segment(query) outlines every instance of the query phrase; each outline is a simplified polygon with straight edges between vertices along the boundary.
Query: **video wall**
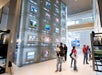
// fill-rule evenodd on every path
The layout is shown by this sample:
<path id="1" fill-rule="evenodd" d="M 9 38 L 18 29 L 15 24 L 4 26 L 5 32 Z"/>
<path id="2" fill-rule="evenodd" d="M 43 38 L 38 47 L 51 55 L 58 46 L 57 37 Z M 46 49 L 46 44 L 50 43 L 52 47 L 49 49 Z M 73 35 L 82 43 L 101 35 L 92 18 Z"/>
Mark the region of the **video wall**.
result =
<path id="1" fill-rule="evenodd" d="M 18 60 L 16 60 L 21 62 L 20 65 L 28 64 L 36 62 L 39 62 L 55 58 L 56 57 L 56 53 L 55 51 L 57 43 L 58 45 L 61 41 L 60 42 L 61 38 L 61 27 L 64 26 L 63 28 L 65 28 L 66 24 L 66 23 L 64 23 L 65 22 L 66 22 L 66 16 L 65 18 L 66 10 L 65 12 L 66 8 L 65 4 L 63 8 L 62 8 L 61 3 L 63 1 L 59 0 L 24 0 L 24 10 L 22 9 L 23 13 L 24 11 L 22 18 L 23 16 L 22 21 L 23 19 L 22 28 L 22 35 L 23 35 L 21 40 L 24 40 L 21 43 L 21 44 L 23 47 L 24 48 L 18 49 L 22 54 L 19 55 L 19 57 L 22 56 L 23 61 Z M 62 17 L 61 8 L 63 12 L 64 17 L 63 18 L 63 25 L 60 24 L 62 24 L 61 20 L 62 22 Z M 22 51 L 20 50 L 22 49 Z"/>
<path id="2" fill-rule="evenodd" d="M 65 44 L 66 42 L 66 20 L 67 12 L 67 8 L 65 3 L 61 2 L 61 42 L 62 40 Z"/>

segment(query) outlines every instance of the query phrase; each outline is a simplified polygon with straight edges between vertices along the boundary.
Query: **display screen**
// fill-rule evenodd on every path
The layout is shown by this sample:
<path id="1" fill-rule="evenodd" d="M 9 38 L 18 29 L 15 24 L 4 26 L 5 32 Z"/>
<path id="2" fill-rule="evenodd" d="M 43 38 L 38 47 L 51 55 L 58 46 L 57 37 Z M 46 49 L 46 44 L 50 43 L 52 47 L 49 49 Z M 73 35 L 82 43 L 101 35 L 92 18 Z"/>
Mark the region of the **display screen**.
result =
<path id="1" fill-rule="evenodd" d="M 43 56 L 44 58 L 49 57 L 49 51 L 47 50 L 43 50 Z"/>
<path id="2" fill-rule="evenodd" d="M 49 13 L 45 13 L 45 17 L 48 19 L 50 19 L 50 17 L 51 17 Z"/>
<path id="3" fill-rule="evenodd" d="M 57 18 L 55 18 L 56 23 L 59 23 L 59 19 Z"/>
<path id="4" fill-rule="evenodd" d="M 59 1 L 60 0 L 55 0 L 58 5 Z"/>
<path id="5" fill-rule="evenodd" d="M 28 35 L 27 43 L 28 42 L 30 44 L 34 44 L 36 40 L 37 42 L 38 40 L 38 39 L 37 35 Z"/>
<path id="6" fill-rule="evenodd" d="M 32 5 L 31 6 L 31 11 L 35 13 L 38 13 L 38 11 L 37 7 L 36 7 Z"/>
<path id="7" fill-rule="evenodd" d="M 45 30 L 50 30 L 51 28 L 49 24 L 46 24 L 45 26 Z"/>
<path id="8" fill-rule="evenodd" d="M 46 3 L 46 7 L 49 8 L 51 7 L 51 3 L 47 1 Z"/>
<path id="9" fill-rule="evenodd" d="M 52 42 L 51 41 L 50 37 L 45 37 L 44 40 L 44 42 L 48 43 Z"/>
<path id="10" fill-rule="evenodd" d="M 72 40 L 71 42 L 71 46 L 80 46 L 80 40 Z"/>
<path id="11" fill-rule="evenodd" d="M 58 15 L 59 13 L 59 9 L 55 7 L 55 11 Z"/>
<path id="12" fill-rule="evenodd" d="M 44 12 L 44 16 L 43 20 L 45 23 L 49 23 L 51 19 L 51 15 L 47 12 Z"/>
<path id="13" fill-rule="evenodd" d="M 33 52 L 27 52 L 27 60 L 31 60 L 35 58 L 35 52 L 31 51 Z"/>
<path id="14" fill-rule="evenodd" d="M 59 28 L 55 28 L 55 32 L 58 33 L 59 33 Z"/>
<path id="15" fill-rule="evenodd" d="M 36 29 L 37 29 L 38 25 L 37 26 L 37 21 L 35 20 L 30 20 L 29 23 L 29 27 Z"/>
<path id="16" fill-rule="evenodd" d="M 42 42 L 46 43 L 50 43 L 51 42 L 51 38 L 48 36 L 42 36 L 41 39 Z"/>
<path id="17" fill-rule="evenodd" d="M 65 11 L 66 11 L 66 7 L 63 3 L 62 5 L 62 10 Z"/>

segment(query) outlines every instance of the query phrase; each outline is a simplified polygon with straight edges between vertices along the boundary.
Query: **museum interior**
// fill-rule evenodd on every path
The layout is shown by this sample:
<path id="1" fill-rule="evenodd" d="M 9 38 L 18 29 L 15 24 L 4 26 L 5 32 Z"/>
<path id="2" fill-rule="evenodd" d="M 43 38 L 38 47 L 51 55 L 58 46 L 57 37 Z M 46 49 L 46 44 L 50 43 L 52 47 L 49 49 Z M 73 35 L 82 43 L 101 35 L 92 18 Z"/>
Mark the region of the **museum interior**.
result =
<path id="1" fill-rule="evenodd" d="M 47 75 L 79 75 L 102 75 L 102 24 L 102 0 L 0 0 L 0 75 L 40 75 L 42 74 Z M 56 72 L 57 61 L 57 55 L 56 53 L 57 45 L 60 45 L 60 43 L 66 44 L 67 47 L 66 62 L 63 57 L 62 62 L 62 68 L 61 72 Z M 70 54 L 73 46 L 75 46 L 77 53 L 76 59 L 77 71 L 74 71 L 72 66 L 70 66 L 71 60 Z M 88 52 L 87 57 L 88 64 L 84 64 L 83 62 L 84 58 L 84 55 L 82 51 L 83 49 L 83 45 L 85 45 L 89 46 L 90 52 Z"/>

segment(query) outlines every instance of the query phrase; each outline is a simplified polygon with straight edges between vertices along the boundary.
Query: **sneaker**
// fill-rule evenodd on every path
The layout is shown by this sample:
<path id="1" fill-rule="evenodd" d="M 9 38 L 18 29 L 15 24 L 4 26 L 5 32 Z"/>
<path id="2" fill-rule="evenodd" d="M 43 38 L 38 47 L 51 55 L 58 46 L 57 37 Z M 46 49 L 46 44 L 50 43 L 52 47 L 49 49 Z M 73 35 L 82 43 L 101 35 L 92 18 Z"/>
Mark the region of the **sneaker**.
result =
<path id="1" fill-rule="evenodd" d="M 59 72 L 63 71 L 61 70 L 60 68 Z"/>
<path id="2" fill-rule="evenodd" d="M 54 72 L 58 72 L 58 70 L 57 70 Z"/>
<path id="3" fill-rule="evenodd" d="M 78 71 L 78 69 L 76 69 L 73 71 Z"/>
<path id="4" fill-rule="evenodd" d="M 62 70 L 59 70 L 60 73 Z"/>

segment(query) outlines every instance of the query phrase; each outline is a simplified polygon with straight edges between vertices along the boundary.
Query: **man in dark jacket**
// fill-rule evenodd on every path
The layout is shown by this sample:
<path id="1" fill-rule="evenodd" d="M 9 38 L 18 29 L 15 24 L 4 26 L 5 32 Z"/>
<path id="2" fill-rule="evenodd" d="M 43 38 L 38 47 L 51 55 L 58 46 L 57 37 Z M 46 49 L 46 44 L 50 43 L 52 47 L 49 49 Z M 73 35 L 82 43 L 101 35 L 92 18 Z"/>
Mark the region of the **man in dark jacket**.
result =
<path id="1" fill-rule="evenodd" d="M 64 45 L 64 56 L 66 62 L 67 60 L 67 47 L 65 43 Z"/>

